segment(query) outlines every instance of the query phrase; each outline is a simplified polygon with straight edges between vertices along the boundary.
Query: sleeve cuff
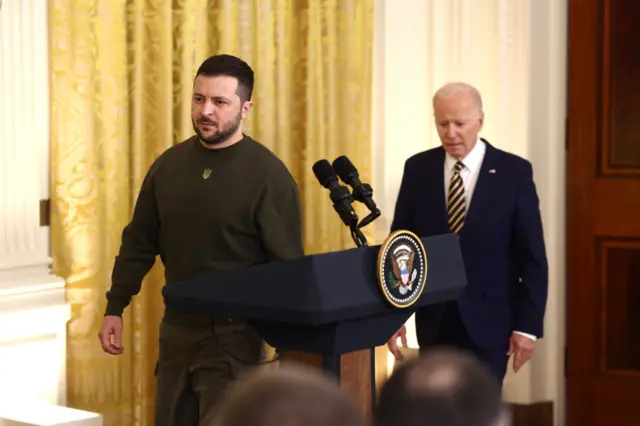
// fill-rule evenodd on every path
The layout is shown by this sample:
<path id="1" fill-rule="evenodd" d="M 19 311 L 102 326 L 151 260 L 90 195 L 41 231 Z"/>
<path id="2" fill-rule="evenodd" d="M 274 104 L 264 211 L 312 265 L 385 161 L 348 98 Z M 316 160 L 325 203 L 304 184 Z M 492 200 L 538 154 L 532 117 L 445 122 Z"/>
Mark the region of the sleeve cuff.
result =
<path id="1" fill-rule="evenodd" d="M 537 337 L 533 335 L 526 333 L 518 331 L 513 331 L 513 333 L 525 336 L 526 337 L 527 337 L 535 342 L 537 339 Z"/>
<path id="2" fill-rule="evenodd" d="M 124 309 L 128 305 L 128 301 L 121 300 L 115 299 L 108 299 L 107 304 L 105 312 L 105 316 L 122 316 Z"/>

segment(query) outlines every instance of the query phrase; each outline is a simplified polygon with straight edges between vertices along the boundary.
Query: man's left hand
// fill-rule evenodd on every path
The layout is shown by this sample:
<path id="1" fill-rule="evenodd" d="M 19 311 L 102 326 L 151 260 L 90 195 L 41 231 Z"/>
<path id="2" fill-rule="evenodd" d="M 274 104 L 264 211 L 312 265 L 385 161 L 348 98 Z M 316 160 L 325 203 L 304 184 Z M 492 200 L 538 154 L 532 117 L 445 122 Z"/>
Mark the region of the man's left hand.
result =
<path id="1" fill-rule="evenodd" d="M 517 333 L 512 333 L 511 338 L 510 336 L 509 350 L 507 354 L 509 356 L 514 355 L 513 366 L 514 372 L 517 373 L 522 367 L 532 356 L 535 348 L 535 341 L 527 337 Z"/>

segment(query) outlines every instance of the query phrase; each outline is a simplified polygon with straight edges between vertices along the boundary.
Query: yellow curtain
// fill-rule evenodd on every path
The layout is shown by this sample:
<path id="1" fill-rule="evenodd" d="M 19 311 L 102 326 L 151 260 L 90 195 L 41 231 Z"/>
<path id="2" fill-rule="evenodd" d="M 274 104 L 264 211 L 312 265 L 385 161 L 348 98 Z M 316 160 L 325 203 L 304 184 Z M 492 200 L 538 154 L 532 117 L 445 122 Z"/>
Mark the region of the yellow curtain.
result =
<path id="1" fill-rule="evenodd" d="M 245 131 L 269 147 L 286 162 L 300 186 L 303 203 L 305 241 L 308 254 L 352 247 L 350 236 L 333 211 L 327 192 L 317 184 L 310 168 L 316 160 L 346 154 L 356 161 L 362 176 L 370 183 L 370 105 L 372 54 L 373 0 L 50 0 L 52 116 L 52 245 L 55 273 L 65 278 L 73 314 L 69 327 L 68 360 L 68 405 L 104 414 L 107 426 L 152 425 L 154 390 L 153 370 L 157 352 L 157 326 L 163 310 L 161 297 L 162 267 L 159 261 L 144 282 L 142 291 L 125 313 L 124 354 L 116 358 L 102 353 L 97 338 L 114 258 L 144 174 L 154 158 L 171 145 L 191 136 L 190 99 L 193 78 L 198 65 L 209 55 L 228 52 L 244 58 L 256 71 L 255 105 Z"/>

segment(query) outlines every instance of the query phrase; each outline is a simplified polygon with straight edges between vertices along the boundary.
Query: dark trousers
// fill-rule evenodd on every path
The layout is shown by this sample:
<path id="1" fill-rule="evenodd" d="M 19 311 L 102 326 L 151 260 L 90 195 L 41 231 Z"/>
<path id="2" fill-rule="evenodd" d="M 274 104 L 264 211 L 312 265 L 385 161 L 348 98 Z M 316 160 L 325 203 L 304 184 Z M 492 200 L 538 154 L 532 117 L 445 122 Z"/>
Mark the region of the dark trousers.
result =
<path id="1" fill-rule="evenodd" d="M 212 424 L 212 419 L 215 413 L 217 403 L 230 383 L 255 368 L 255 364 L 264 360 L 264 346 L 262 340 L 255 330 L 243 323 L 202 327 L 182 326 L 167 323 L 163 321 L 160 327 L 160 342 L 156 376 L 157 385 L 156 390 L 155 426 L 203 426 Z"/>
<path id="2" fill-rule="evenodd" d="M 508 356 L 504 353 L 497 353 L 485 350 L 481 348 L 472 341 L 467 332 L 463 322 L 456 302 L 447 302 L 440 324 L 439 328 L 432 345 L 421 346 L 421 352 L 427 351 L 434 346 L 447 346 L 457 348 L 471 353 L 483 361 L 502 386 L 506 372 L 508 361 Z"/>

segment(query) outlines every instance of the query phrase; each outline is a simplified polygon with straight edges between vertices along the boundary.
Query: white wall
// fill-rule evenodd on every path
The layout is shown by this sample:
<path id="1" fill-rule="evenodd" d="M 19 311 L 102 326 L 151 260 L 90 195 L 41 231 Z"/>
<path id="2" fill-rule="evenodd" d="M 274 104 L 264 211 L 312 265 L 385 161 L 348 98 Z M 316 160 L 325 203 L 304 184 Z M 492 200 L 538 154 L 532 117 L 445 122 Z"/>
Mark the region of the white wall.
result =
<path id="1" fill-rule="evenodd" d="M 48 0 L 3 0 L 0 12 L 0 409 L 14 400 L 36 400 L 56 404 L 64 404 L 66 399 L 66 323 L 71 313 L 65 299 L 64 281 L 49 274 L 49 229 L 39 224 L 39 201 L 49 197 L 49 119 Z"/>
<path id="2" fill-rule="evenodd" d="M 505 397 L 509 402 L 526 403 L 553 400 L 555 408 L 555 425 L 564 425 L 564 376 L 563 367 L 564 345 L 564 171 L 565 76 L 567 0 L 431 0 L 418 2 L 411 0 L 376 0 L 376 9 L 373 132 L 374 171 L 373 178 L 375 197 L 384 215 L 376 222 L 376 239 L 382 240 L 388 233 L 405 160 L 411 155 L 439 144 L 432 118 L 431 97 L 438 87 L 450 81 L 465 81 L 476 86 L 482 92 L 485 109 L 485 127 L 481 135 L 498 147 L 529 159 L 534 165 L 534 176 L 540 197 L 550 270 L 550 288 L 545 327 L 546 336 L 538 343 L 534 358 L 517 376 L 510 372 L 505 381 Z M 410 339 L 410 346 L 417 347 L 414 334 Z M 410 320 L 410 332 L 414 333 Z"/>

